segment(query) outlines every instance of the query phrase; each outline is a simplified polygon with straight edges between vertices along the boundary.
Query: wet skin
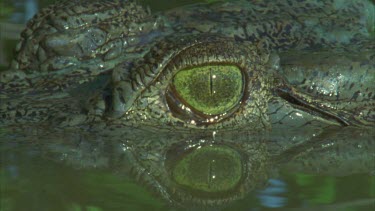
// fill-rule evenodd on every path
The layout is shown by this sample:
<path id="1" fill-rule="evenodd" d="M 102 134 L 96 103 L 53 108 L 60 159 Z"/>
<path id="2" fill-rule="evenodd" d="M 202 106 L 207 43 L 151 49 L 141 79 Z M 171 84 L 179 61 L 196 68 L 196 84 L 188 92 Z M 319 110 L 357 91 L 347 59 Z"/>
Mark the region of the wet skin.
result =
<path id="1" fill-rule="evenodd" d="M 278 1 L 253 1 L 187 6 L 156 14 L 152 14 L 139 5 L 129 2 L 83 1 L 79 3 L 68 1 L 45 8 L 29 22 L 16 49 L 17 55 L 10 70 L 1 73 L 0 78 L 0 123 L 11 130 L 19 131 L 30 127 L 40 140 L 54 140 L 54 144 L 61 146 L 49 151 L 58 154 L 68 154 L 65 161 L 74 165 L 111 167 L 129 171 L 165 198 L 176 203 L 221 204 L 239 198 L 266 180 L 269 167 L 289 162 L 291 167 L 317 173 L 348 174 L 355 172 L 368 172 L 372 170 L 375 117 L 375 70 L 374 5 L 368 1 L 323 1 Z M 225 174 L 213 160 L 221 160 L 221 164 L 231 169 L 232 175 Z M 331 161 L 326 163 L 315 156 L 325 156 Z M 84 155 L 78 159 L 72 148 Z M 102 153 L 94 154 L 90 153 L 93 148 Z M 352 158 L 357 165 L 346 161 Z M 343 165 L 330 166 L 334 162 Z"/>

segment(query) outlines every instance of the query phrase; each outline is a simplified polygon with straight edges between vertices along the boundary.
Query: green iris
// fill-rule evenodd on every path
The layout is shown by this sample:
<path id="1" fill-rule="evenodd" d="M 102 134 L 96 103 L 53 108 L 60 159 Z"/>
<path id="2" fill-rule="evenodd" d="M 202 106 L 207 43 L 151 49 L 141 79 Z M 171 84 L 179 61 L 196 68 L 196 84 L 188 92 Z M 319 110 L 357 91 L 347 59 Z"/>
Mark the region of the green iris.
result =
<path id="1" fill-rule="evenodd" d="M 222 146 L 207 146 L 196 149 L 178 162 L 174 167 L 172 171 L 172 177 L 178 184 L 192 189 L 211 193 L 227 191 L 234 188 L 240 181 L 242 173 L 242 165 L 241 158 L 238 152 L 228 147 Z"/>
<path id="2" fill-rule="evenodd" d="M 196 67 L 179 71 L 174 77 L 173 82 L 175 89 L 182 99 L 191 107 L 196 110 L 208 115 L 216 115 L 224 113 L 236 106 L 241 99 L 244 87 L 244 79 L 241 71 L 237 66 L 231 65 L 206 65 L 208 66 Z"/>

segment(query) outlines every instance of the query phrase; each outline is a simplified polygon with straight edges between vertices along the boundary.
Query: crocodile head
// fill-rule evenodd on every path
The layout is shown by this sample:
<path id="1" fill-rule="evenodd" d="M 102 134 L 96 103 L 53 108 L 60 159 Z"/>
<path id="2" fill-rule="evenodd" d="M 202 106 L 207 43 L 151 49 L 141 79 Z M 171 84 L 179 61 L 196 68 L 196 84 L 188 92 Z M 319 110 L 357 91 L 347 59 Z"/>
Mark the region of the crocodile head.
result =
<path id="1" fill-rule="evenodd" d="M 114 150 L 108 157 L 118 156 L 119 159 L 108 159 L 103 165 L 116 160 L 122 168 L 130 170 L 167 199 L 185 203 L 219 204 L 239 198 L 267 179 L 267 165 L 291 150 L 302 152 L 316 139 L 339 143 L 342 137 L 331 132 L 347 127 L 367 131 L 375 125 L 374 93 L 375 67 L 373 3 L 365 1 L 326 1 L 288 1 L 276 3 L 272 1 L 242 1 L 223 3 L 193 5 L 153 14 L 132 1 L 65 1 L 44 9 L 31 20 L 23 33 L 12 68 L 0 74 L 1 100 L 1 124 L 10 128 L 36 128 L 43 131 L 40 139 L 55 137 L 63 131 L 75 131 L 62 137 L 61 144 L 71 149 L 82 143 L 82 137 L 98 149 L 109 143 Z M 68 156 L 67 162 L 90 166 L 94 156 L 88 152 L 87 159 Z M 74 151 L 84 153 L 90 147 Z M 366 133 L 365 139 L 374 135 Z M 65 149 L 58 152 L 67 154 Z"/>

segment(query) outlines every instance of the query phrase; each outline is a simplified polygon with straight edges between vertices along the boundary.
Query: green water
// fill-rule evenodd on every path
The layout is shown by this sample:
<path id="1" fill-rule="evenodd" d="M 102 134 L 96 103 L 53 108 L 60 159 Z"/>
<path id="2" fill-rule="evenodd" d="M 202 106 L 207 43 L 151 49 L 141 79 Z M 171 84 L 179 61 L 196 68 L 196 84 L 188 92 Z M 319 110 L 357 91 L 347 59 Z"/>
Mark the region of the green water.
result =
<path id="1" fill-rule="evenodd" d="M 85 165 L 84 159 L 79 164 L 79 160 L 73 165 L 67 165 L 58 160 L 64 160 L 65 153 L 55 153 L 57 157 L 53 155 L 45 149 L 53 150 L 49 144 L 57 151 L 63 151 L 52 142 L 48 143 L 44 140 L 40 142 L 29 138 L 25 139 L 18 136 L 3 133 L 0 139 L 1 164 L 0 169 L 0 183 L 1 193 L 0 210 L 4 211 L 33 210 L 37 211 L 46 210 L 78 211 L 83 210 L 93 211 L 110 210 L 182 210 L 169 204 L 155 193 L 115 166 L 96 167 L 92 165 L 87 168 L 80 168 Z M 272 175 L 265 184 L 252 191 L 244 198 L 219 208 L 226 210 L 255 210 L 282 209 L 314 210 L 318 209 L 329 210 L 373 210 L 375 201 L 375 176 L 367 173 L 359 174 L 350 174 L 346 176 L 326 176 L 302 173 L 281 168 L 276 171 L 271 169 Z M 197 210 L 187 205 L 183 208 Z M 108 153 L 105 157 L 111 157 Z"/>
<path id="2" fill-rule="evenodd" d="M 161 210 L 165 205 L 162 201 L 154 198 L 143 188 L 137 185 L 129 178 L 123 176 L 119 176 L 107 170 L 99 169 L 88 170 L 72 168 L 63 164 L 49 160 L 48 158 L 42 157 L 40 151 L 35 146 L 25 143 L 5 143 L 1 139 L 1 159 L 2 163 L 0 171 L 1 191 L 1 210 L 86 210 L 94 211 L 105 210 Z"/>

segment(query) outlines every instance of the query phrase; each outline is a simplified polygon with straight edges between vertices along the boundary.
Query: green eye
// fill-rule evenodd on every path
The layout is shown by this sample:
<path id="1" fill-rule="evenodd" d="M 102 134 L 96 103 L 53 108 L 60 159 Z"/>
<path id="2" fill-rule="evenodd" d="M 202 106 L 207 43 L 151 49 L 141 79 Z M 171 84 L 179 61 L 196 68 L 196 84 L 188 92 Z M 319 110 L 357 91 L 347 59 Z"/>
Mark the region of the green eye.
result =
<path id="1" fill-rule="evenodd" d="M 242 97 L 244 88 L 244 79 L 241 71 L 237 66 L 231 65 L 206 65 L 208 66 L 196 67 L 179 71 L 174 77 L 173 84 L 178 95 L 192 108 L 207 115 L 218 115 L 226 112 L 236 106 Z"/>
<path id="2" fill-rule="evenodd" d="M 227 191 L 235 188 L 241 179 L 241 176 L 243 172 L 241 158 L 238 152 L 228 147 L 222 146 L 207 146 L 195 149 L 194 151 L 187 155 L 175 165 L 172 171 L 172 178 L 179 184 L 192 189 L 211 193 Z"/>

